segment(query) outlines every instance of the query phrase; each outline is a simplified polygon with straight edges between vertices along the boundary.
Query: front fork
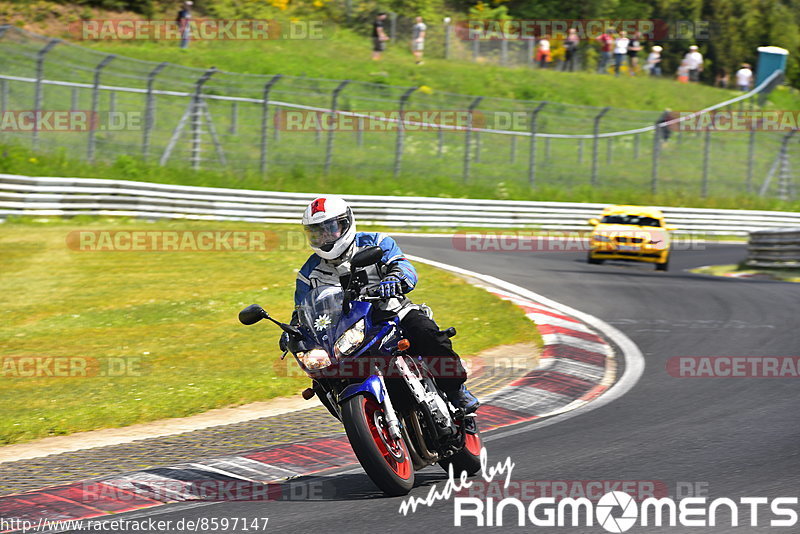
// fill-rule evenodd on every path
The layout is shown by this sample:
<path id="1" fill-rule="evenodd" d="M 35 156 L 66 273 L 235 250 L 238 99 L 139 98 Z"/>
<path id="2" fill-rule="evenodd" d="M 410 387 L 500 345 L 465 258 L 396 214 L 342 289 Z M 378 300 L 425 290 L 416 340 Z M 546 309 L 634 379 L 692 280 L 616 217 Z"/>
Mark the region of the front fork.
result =
<path id="1" fill-rule="evenodd" d="M 381 385 L 382 390 L 383 392 L 384 410 L 389 432 L 392 437 L 396 439 L 402 439 L 402 437 L 399 420 L 393 406 L 384 378 L 379 369 L 376 368 L 376 373 Z"/>

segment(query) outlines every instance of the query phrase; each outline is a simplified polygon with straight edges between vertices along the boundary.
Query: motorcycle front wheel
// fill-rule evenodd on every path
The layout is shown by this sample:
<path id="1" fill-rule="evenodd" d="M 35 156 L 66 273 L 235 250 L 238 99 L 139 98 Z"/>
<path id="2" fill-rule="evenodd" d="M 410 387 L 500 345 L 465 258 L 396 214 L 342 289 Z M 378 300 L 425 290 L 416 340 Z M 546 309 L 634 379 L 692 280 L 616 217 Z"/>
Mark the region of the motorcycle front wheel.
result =
<path id="1" fill-rule="evenodd" d="M 390 496 L 405 495 L 411 490 L 414 484 L 414 469 L 406 443 L 402 438 L 397 439 L 391 436 L 383 408 L 372 396 L 358 395 L 347 400 L 342 407 L 342 421 L 351 446 L 360 463 L 371 480 L 385 493 Z"/>

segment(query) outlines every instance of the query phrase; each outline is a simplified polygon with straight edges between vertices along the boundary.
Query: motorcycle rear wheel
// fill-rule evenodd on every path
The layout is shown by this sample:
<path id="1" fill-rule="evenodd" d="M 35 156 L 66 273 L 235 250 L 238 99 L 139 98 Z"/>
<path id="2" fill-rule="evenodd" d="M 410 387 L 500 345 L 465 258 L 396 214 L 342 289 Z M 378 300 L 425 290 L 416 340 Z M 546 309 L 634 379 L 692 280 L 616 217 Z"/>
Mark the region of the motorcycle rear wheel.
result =
<path id="1" fill-rule="evenodd" d="M 342 420 L 347 436 L 355 454 L 370 479 L 386 494 L 391 496 L 406 495 L 414 485 L 414 468 L 405 440 L 394 438 L 390 435 L 383 408 L 380 404 L 371 397 L 364 395 L 358 395 L 347 400 L 342 407 Z"/>
<path id="2" fill-rule="evenodd" d="M 440 461 L 439 464 L 445 471 L 448 471 L 449 465 L 453 465 L 454 478 L 458 479 L 462 472 L 466 472 L 469 477 L 481 471 L 480 453 L 483 446 L 480 434 L 478 430 L 476 422 L 472 419 L 467 421 L 466 424 L 474 426 L 474 431 L 465 431 L 465 444 L 461 451 L 460 451 L 448 459 Z"/>

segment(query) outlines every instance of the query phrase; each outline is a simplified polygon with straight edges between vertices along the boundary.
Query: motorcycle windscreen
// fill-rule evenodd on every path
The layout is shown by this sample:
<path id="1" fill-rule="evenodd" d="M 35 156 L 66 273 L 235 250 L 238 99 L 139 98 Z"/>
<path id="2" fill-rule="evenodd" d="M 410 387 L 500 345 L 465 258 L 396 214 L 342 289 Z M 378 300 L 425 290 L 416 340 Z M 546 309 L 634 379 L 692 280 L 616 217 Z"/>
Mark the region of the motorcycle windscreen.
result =
<path id="1" fill-rule="evenodd" d="M 327 348 L 335 341 L 335 329 L 342 315 L 343 295 L 341 287 L 337 286 L 320 286 L 312 289 L 301 302 L 298 308 L 298 317 L 300 321 L 314 336 L 321 345 Z"/>

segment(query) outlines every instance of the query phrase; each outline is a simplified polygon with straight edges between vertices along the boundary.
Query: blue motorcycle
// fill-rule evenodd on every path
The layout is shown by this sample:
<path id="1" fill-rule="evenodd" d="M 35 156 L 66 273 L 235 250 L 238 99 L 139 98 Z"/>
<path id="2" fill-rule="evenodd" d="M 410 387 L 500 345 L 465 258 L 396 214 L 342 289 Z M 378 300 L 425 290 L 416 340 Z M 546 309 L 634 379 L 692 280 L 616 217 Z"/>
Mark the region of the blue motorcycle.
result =
<path id="1" fill-rule="evenodd" d="M 311 290 L 298 308 L 296 324 L 286 324 L 273 319 L 260 305 L 254 304 L 239 312 L 239 320 L 247 326 L 266 318 L 289 334 L 289 348 L 299 365 L 312 380 L 312 386 L 302 394 L 307 400 L 316 395 L 331 414 L 342 422 L 353 451 L 370 479 L 387 495 L 405 495 L 413 488 L 416 470 L 437 463 L 447 470 L 451 464 L 457 477 L 464 470 L 471 476 L 480 470 L 481 440 L 475 416 L 453 406 L 437 386 L 430 369 L 422 358 L 407 353 L 411 343 L 404 337 L 398 316 L 374 305 L 380 300 L 376 285 L 367 283 L 366 268 L 379 262 L 384 252 L 378 247 L 368 247 L 353 255 L 349 276 L 342 277 L 341 286 L 320 286 Z M 444 332 L 455 336 L 455 330 L 451 328 Z"/>

